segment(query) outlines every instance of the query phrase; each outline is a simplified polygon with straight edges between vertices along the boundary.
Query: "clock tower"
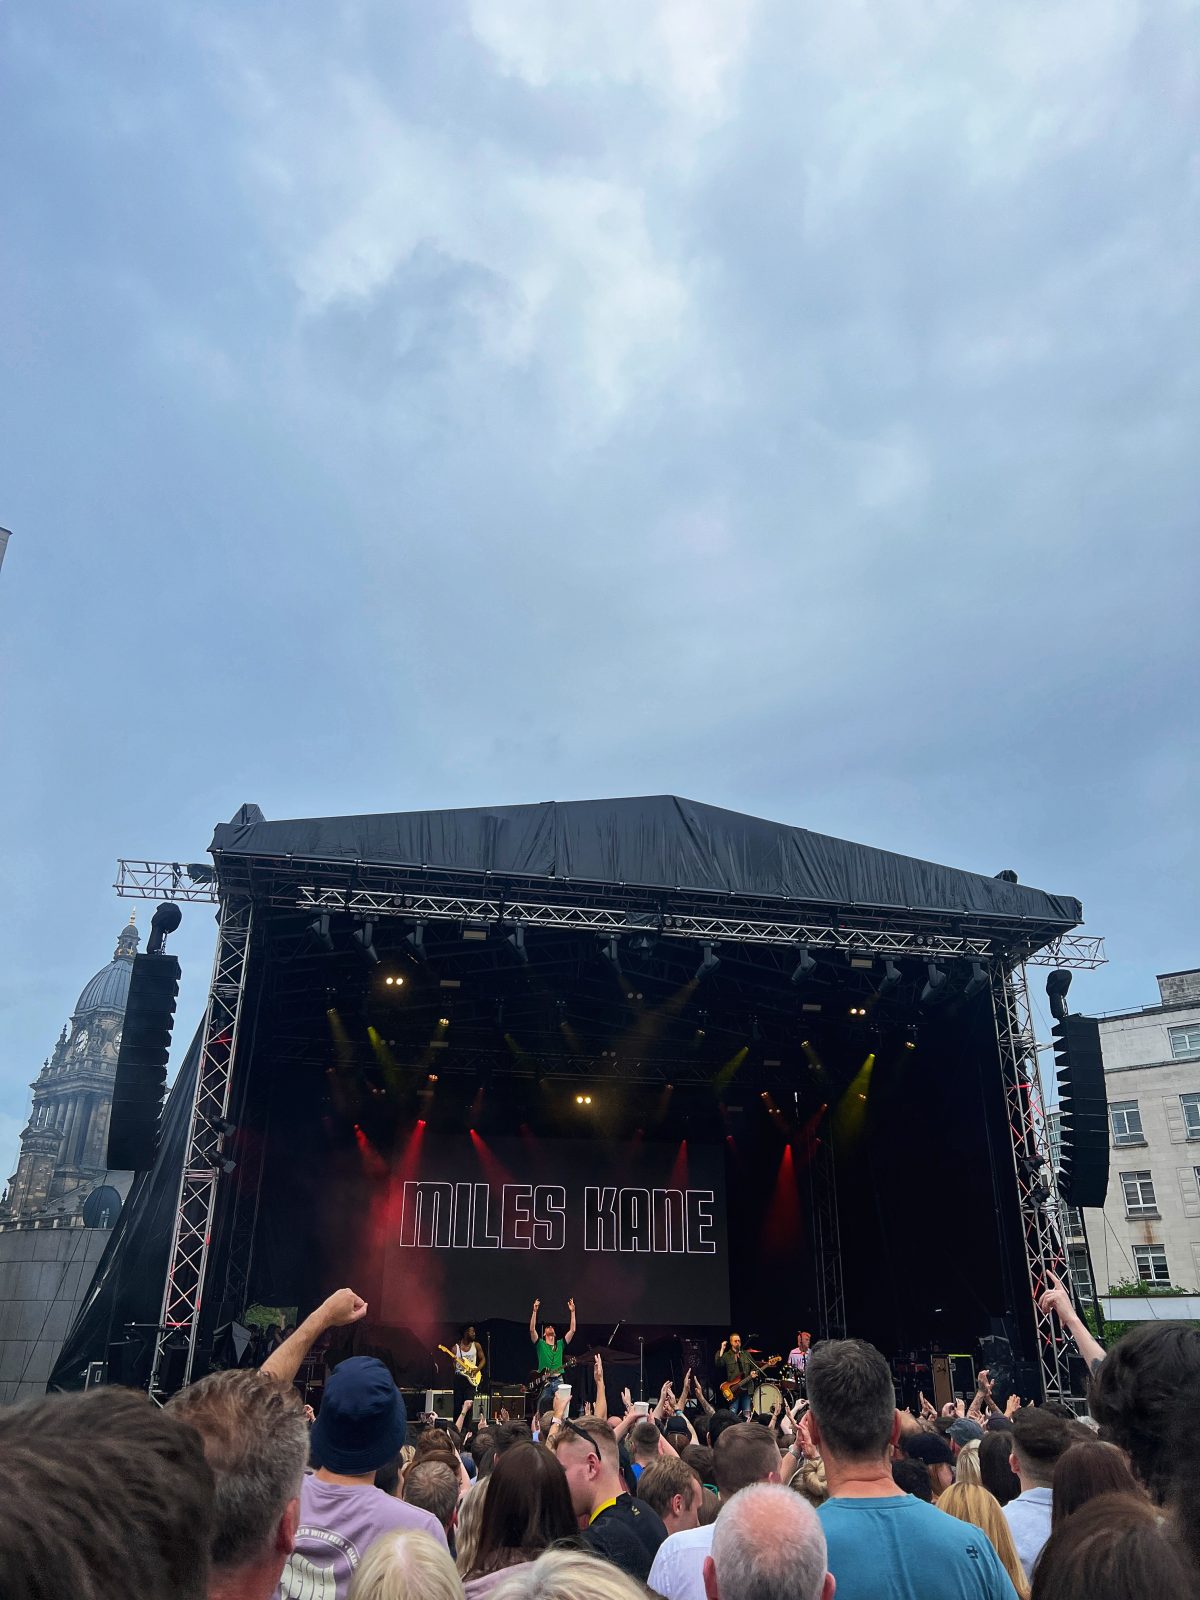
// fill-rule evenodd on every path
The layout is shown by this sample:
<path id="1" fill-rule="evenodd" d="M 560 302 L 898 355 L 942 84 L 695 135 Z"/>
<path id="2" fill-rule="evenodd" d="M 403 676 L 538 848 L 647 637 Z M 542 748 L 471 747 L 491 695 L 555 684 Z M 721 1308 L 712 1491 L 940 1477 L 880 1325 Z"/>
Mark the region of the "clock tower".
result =
<path id="1" fill-rule="evenodd" d="M 82 1214 L 88 1196 L 102 1187 L 111 1196 L 106 1155 L 113 1086 L 123 1018 L 140 935 L 131 922 L 120 932 L 112 961 L 86 984 L 70 1018 L 33 1086 L 33 1108 L 22 1135 L 19 1162 L 0 1204 L 0 1221 L 15 1222 L 28 1219 L 59 1220 L 59 1225 Z M 106 1205 L 106 1225 L 112 1227 L 118 1205 L 116 1195 Z M 122 1174 L 120 1192 L 128 1188 L 128 1177 Z"/>

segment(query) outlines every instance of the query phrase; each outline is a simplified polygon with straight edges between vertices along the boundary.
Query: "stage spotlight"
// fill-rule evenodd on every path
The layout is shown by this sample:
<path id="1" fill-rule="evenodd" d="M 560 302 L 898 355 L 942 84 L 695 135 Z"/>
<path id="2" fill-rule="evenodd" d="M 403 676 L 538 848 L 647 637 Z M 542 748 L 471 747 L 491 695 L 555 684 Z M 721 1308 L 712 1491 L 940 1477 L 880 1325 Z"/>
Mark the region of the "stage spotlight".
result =
<path id="1" fill-rule="evenodd" d="M 221 1137 L 230 1136 L 236 1132 L 237 1126 L 234 1122 L 224 1117 L 202 1114 L 209 1127 Z"/>
<path id="2" fill-rule="evenodd" d="M 352 939 L 368 963 L 376 965 L 380 964 L 380 958 L 374 946 L 374 933 L 375 923 L 373 919 L 368 918 L 363 920 L 352 931 Z"/>
<path id="3" fill-rule="evenodd" d="M 1052 1014 L 1057 1021 L 1066 1020 L 1068 1010 L 1066 997 L 1072 980 L 1072 971 L 1065 969 L 1055 969 L 1048 974 L 1046 981 L 1046 990 Z"/>
<path id="4" fill-rule="evenodd" d="M 425 922 L 417 922 L 405 937 L 405 942 L 408 946 L 412 958 L 419 962 L 423 962 L 427 959 L 424 946 L 425 928 Z"/>
<path id="5" fill-rule="evenodd" d="M 334 951 L 334 943 L 331 932 L 329 912 L 322 912 L 309 926 L 310 932 L 326 951 L 330 952 Z"/>
<path id="6" fill-rule="evenodd" d="M 812 977 L 817 968 L 818 963 L 811 955 L 807 944 L 799 944 L 797 948 L 798 952 L 798 962 L 791 975 L 791 982 L 798 985 Z"/>
<path id="7" fill-rule="evenodd" d="M 237 1162 L 233 1158 L 227 1157 L 222 1157 L 218 1164 L 221 1172 L 226 1175 L 232 1174 L 237 1168 Z"/>
<path id="8" fill-rule="evenodd" d="M 989 977 L 986 969 L 982 963 L 975 961 L 971 963 L 971 976 L 964 990 L 964 999 L 971 1000 L 989 986 Z"/>
<path id="9" fill-rule="evenodd" d="M 864 1018 L 867 1013 L 865 1007 L 857 1006 L 853 1006 L 849 1008 L 849 1016 L 857 1018 Z"/>
<path id="10" fill-rule="evenodd" d="M 927 980 L 919 997 L 921 1005 L 928 1005 L 940 1003 L 947 997 L 948 989 L 947 973 L 935 963 L 931 961 L 926 964 Z"/>
<path id="11" fill-rule="evenodd" d="M 886 996 L 898 988 L 902 980 L 901 968 L 889 957 L 885 962 L 884 974 L 879 984 L 878 993 L 881 997 Z"/>
<path id="12" fill-rule="evenodd" d="M 701 960 L 695 974 L 695 981 L 699 982 L 717 970 L 721 963 L 719 957 L 715 955 L 713 943 L 705 943 L 702 947 L 703 952 Z"/>
<path id="13" fill-rule="evenodd" d="M 397 975 L 388 975 L 385 979 L 386 986 L 403 987 L 405 980 L 403 976 Z"/>
<path id="14" fill-rule="evenodd" d="M 608 962 L 616 973 L 620 976 L 621 970 L 619 947 L 619 938 L 615 935 L 601 941 L 600 954 L 603 959 Z"/>
<path id="15" fill-rule="evenodd" d="M 522 965 L 527 965 L 529 960 L 525 945 L 524 927 L 518 923 L 507 937 L 507 942 L 511 946 L 517 962 Z"/>
<path id="16" fill-rule="evenodd" d="M 450 1019 L 447 1017 L 440 1017 L 438 1020 L 438 1026 L 442 1028 L 448 1028 L 450 1024 Z"/>

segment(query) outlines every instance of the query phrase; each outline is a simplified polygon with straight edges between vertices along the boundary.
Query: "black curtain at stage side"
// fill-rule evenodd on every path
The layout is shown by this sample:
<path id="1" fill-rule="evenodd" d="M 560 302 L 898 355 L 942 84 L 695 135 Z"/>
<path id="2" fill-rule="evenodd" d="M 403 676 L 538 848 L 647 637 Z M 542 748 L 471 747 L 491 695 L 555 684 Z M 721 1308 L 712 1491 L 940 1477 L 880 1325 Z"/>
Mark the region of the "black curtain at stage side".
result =
<path id="1" fill-rule="evenodd" d="M 1026 1356 L 1035 1355 L 1034 1335 L 1002 1080 L 990 1003 L 987 995 L 945 1017 L 927 1015 L 919 1024 L 916 1049 L 876 1061 L 866 1087 L 846 1085 L 833 1106 L 833 1136 L 837 1153 L 838 1208 L 848 1333 L 872 1341 L 889 1356 L 923 1350 L 974 1351 L 981 1336 L 991 1333 L 993 1319 L 1012 1316 Z M 811 1237 L 809 1173 L 799 1154 L 790 1174 L 783 1171 L 783 1140 L 776 1136 L 731 1152 L 728 1181 L 732 1319 L 748 1341 L 785 1355 L 799 1327 L 821 1337 Z"/>
<path id="2" fill-rule="evenodd" d="M 149 1375 L 149 1357 L 153 1347 L 153 1330 L 160 1317 L 166 1268 L 200 1058 L 203 1023 L 197 1029 L 169 1093 L 164 1110 L 160 1145 L 154 1168 L 136 1178 L 94 1274 L 92 1286 L 73 1323 L 47 1385 L 49 1391 L 82 1389 L 89 1362 L 107 1360 L 110 1344 L 120 1341 L 127 1325 L 140 1324 L 143 1328 L 130 1335 L 128 1381 L 145 1381 Z"/>

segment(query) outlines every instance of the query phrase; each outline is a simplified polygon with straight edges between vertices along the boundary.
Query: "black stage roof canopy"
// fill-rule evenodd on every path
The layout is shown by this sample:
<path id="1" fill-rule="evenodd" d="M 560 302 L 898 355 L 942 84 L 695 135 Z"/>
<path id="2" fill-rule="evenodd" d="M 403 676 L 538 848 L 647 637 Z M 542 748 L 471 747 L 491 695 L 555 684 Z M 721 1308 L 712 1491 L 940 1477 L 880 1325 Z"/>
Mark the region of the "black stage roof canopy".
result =
<path id="1" fill-rule="evenodd" d="M 956 869 L 672 796 L 658 796 L 267 822 L 256 806 L 244 806 L 234 821 L 217 826 L 211 848 L 223 884 L 242 885 L 253 861 L 332 863 L 498 878 L 610 886 L 732 898 L 989 920 L 1018 927 L 1038 926 L 1050 936 L 1077 926 L 1082 918 L 1081 902 L 1002 879 Z"/>

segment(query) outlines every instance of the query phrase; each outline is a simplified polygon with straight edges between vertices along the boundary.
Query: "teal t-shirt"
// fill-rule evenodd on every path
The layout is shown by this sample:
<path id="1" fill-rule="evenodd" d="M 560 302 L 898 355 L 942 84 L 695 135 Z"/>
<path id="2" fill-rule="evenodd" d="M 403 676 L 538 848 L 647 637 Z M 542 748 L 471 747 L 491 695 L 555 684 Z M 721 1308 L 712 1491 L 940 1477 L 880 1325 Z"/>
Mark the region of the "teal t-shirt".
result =
<path id="1" fill-rule="evenodd" d="M 828 1568 L 836 1580 L 836 1600 L 1015 1600 L 1015 1590 L 984 1531 L 963 1522 L 908 1494 L 882 1498 L 832 1498 L 817 1508 L 828 1546 Z"/>
<path id="2" fill-rule="evenodd" d="M 539 1338 L 536 1345 L 537 1371 L 558 1371 L 562 1369 L 564 1356 L 564 1345 L 562 1339 L 558 1340 L 554 1346 L 549 1345 L 544 1339 Z"/>

